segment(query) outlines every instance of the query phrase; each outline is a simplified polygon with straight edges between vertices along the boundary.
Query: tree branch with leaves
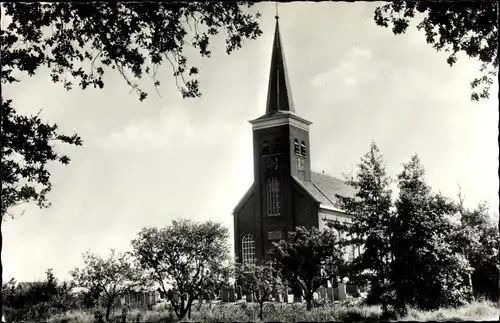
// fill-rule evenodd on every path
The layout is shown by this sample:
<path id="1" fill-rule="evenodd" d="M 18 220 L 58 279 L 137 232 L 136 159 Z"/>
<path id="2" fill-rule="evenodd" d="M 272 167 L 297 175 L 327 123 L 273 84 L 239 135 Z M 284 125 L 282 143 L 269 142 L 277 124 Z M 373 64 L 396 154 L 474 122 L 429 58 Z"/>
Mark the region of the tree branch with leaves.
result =
<path id="1" fill-rule="evenodd" d="M 150 286 L 149 280 L 134 267 L 129 254 L 125 253 L 119 253 L 112 249 L 110 256 L 106 259 L 90 252 L 83 253 L 84 268 L 76 268 L 71 274 L 76 285 L 85 289 L 89 292 L 97 292 L 100 297 L 105 301 L 106 307 L 106 312 L 105 319 L 109 321 L 111 310 L 117 299 L 131 292 L 148 291 Z"/>

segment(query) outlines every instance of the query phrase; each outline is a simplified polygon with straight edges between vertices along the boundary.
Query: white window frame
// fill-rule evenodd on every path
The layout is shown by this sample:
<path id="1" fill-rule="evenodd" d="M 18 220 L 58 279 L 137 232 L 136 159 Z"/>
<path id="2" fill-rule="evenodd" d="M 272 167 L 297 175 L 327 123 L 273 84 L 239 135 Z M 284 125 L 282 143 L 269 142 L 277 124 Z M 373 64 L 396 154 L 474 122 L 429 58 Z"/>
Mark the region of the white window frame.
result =
<path id="1" fill-rule="evenodd" d="M 266 185 L 267 207 L 267 212 L 268 216 L 280 216 L 280 190 L 279 186 L 280 186 L 279 180 L 275 177 L 272 177 L 267 180 Z"/>
<path id="2" fill-rule="evenodd" d="M 245 265 L 249 265 L 254 264 L 256 263 L 255 250 L 255 241 L 252 234 L 245 234 L 242 239 L 242 264 Z"/>

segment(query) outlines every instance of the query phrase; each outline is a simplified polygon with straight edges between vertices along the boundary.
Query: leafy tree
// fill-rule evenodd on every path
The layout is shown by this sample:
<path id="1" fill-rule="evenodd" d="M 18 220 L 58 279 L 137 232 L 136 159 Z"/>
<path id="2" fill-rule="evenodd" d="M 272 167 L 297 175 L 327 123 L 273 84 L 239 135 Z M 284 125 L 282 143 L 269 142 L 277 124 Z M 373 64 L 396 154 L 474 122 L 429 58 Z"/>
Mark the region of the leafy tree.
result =
<path id="1" fill-rule="evenodd" d="M 273 292 L 282 291 L 284 286 L 280 273 L 276 271 L 275 266 L 271 261 L 267 265 L 237 265 L 236 270 L 236 278 L 240 283 L 243 289 L 247 291 L 250 291 L 259 304 L 259 319 L 263 320 L 263 306 L 265 301 L 271 297 Z"/>
<path id="2" fill-rule="evenodd" d="M 391 239 L 393 220 L 391 191 L 389 187 L 391 179 L 386 173 L 383 158 L 376 144 L 372 142 L 369 150 L 361 160 L 356 175 L 347 176 L 347 183 L 353 187 L 356 192 L 354 197 L 337 196 L 337 203 L 339 208 L 352 215 L 353 219 L 351 224 L 331 223 L 332 227 L 345 232 L 351 237 L 348 241 L 351 245 L 363 247 L 363 253 L 353 263 L 356 272 L 365 274 L 370 283 L 371 287 L 368 301 L 373 303 L 382 304 L 384 313 L 387 314 L 390 294 L 389 284 L 390 280 L 390 263 L 393 257 Z"/>
<path id="3" fill-rule="evenodd" d="M 106 307 L 105 319 L 109 321 L 111 310 L 116 300 L 130 292 L 145 290 L 149 287 L 147 281 L 132 264 L 130 257 L 127 253 L 119 253 L 112 249 L 110 255 L 106 260 L 99 256 L 88 251 L 83 254 L 84 268 L 76 268 L 71 274 L 77 286 L 83 288 L 89 292 L 98 293 L 101 298 L 105 301 Z"/>
<path id="4" fill-rule="evenodd" d="M 73 291 L 73 284 L 66 282 L 59 282 L 54 276 L 50 268 L 46 273 L 46 278 L 44 281 L 28 282 L 23 282 L 17 283 L 14 278 L 2 285 L 2 304 L 4 307 L 6 318 L 10 321 L 38 321 L 51 315 L 64 312 L 75 307 L 76 301 Z"/>
<path id="5" fill-rule="evenodd" d="M 471 101 L 477 101 L 483 98 L 488 98 L 493 79 L 497 74 L 499 60 L 497 47 L 498 41 L 497 16 L 498 6 L 496 2 L 480 1 L 463 1 L 459 2 L 447 1 L 396 1 L 376 8 L 374 18 L 377 25 L 385 27 L 392 25 L 392 30 L 395 35 L 405 33 L 410 24 L 410 20 L 421 18 L 417 26 L 418 31 L 424 29 L 427 42 L 438 51 L 444 50 L 450 53 L 446 61 L 451 67 L 457 60 L 457 54 L 461 52 L 472 58 L 477 58 L 482 64 L 480 71 L 483 75 L 471 81 Z"/>
<path id="6" fill-rule="evenodd" d="M 291 235 L 288 240 L 281 240 L 274 244 L 270 252 L 270 258 L 275 261 L 276 267 L 286 281 L 295 286 L 299 287 L 307 303 L 307 310 L 311 310 L 314 292 L 321 286 L 326 286 L 328 282 L 339 276 L 339 271 L 344 265 L 343 255 L 337 235 L 333 230 L 327 229 L 319 231 L 315 226 L 309 230 L 303 227 L 299 227 Z"/>
<path id="7" fill-rule="evenodd" d="M 399 196 L 395 204 L 396 208 L 396 219 L 394 241 L 395 246 L 394 276 L 397 281 L 396 286 L 396 292 L 397 298 L 396 307 L 400 314 L 404 316 L 407 305 L 415 306 L 422 309 L 431 310 L 443 307 L 462 305 L 470 299 L 470 287 L 468 283 L 468 276 L 471 269 L 466 257 L 456 249 L 455 240 L 451 234 L 455 229 L 449 219 L 457 212 L 456 203 L 438 194 L 433 194 L 423 178 L 425 171 L 419 160 L 418 156 L 414 155 L 398 176 Z"/>
<path id="8" fill-rule="evenodd" d="M 498 281 L 499 277 L 498 262 L 498 240 L 499 238 L 498 229 L 489 216 L 489 209 L 487 205 L 483 203 L 479 204 L 475 209 L 466 209 L 463 205 L 464 198 L 460 191 L 459 196 L 459 223 L 456 230 L 453 233 L 453 238 L 458 251 L 465 255 L 473 269 L 470 279 L 472 284 L 473 291 L 475 298 L 485 297 L 491 300 L 498 300 Z"/>
<path id="9" fill-rule="evenodd" d="M 136 91 L 140 100 L 146 99 L 147 93 L 140 89 L 137 81 L 145 76 L 152 77 L 155 88 L 161 84 L 156 78 L 159 67 L 166 62 L 172 67 L 172 72 L 178 87 L 184 97 L 196 97 L 200 95 L 198 82 L 193 76 L 198 73 L 198 68 L 188 65 L 186 56 L 183 52 L 186 45 L 196 49 L 202 57 L 210 57 L 211 52 L 209 48 L 211 37 L 224 30 L 226 34 L 226 50 L 228 54 L 241 47 L 244 39 L 254 39 L 262 33 L 255 19 L 259 14 L 255 16 L 244 12 L 242 8 L 251 6 L 250 2 L 198 2 L 178 1 L 153 3 L 144 2 L 84 3 L 73 2 L 49 3 L 2 3 L 6 15 L 12 17 L 12 22 L 1 32 L 3 69 L 1 78 L 10 83 L 18 80 L 13 72 L 18 71 L 33 75 L 39 67 L 46 66 L 50 69 L 52 82 L 62 82 L 66 89 L 71 89 L 75 80 L 82 89 L 92 86 L 100 88 L 104 86 L 103 76 L 108 67 L 118 71 L 132 90 Z M 72 75 L 70 79 L 65 75 Z"/>
<path id="10" fill-rule="evenodd" d="M 132 241 L 133 253 L 141 269 L 145 270 L 160 287 L 170 302 L 176 314 L 180 320 L 190 313 L 191 306 L 194 300 L 208 293 L 214 293 L 227 284 L 231 271 L 228 239 L 229 237 L 228 230 L 217 223 L 212 222 L 198 223 L 188 220 L 177 220 L 161 229 L 155 228 L 143 228 L 139 233 L 137 239 Z"/>

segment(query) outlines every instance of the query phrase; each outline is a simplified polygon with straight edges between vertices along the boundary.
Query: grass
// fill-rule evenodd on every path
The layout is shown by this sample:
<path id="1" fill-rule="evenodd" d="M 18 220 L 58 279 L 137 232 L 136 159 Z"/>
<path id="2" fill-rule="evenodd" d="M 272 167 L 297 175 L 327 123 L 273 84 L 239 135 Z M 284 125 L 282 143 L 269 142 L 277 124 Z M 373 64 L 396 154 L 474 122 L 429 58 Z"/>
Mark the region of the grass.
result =
<path id="1" fill-rule="evenodd" d="M 348 303 L 338 304 L 331 304 L 324 307 L 315 308 L 308 313 L 305 309 L 305 304 L 288 304 L 266 303 L 264 310 L 264 317 L 263 321 L 284 322 L 313 321 L 344 321 L 348 322 L 365 321 L 380 321 L 382 313 L 380 307 Z M 407 316 L 396 320 L 403 321 L 459 321 L 482 320 L 500 315 L 500 309 L 492 303 L 487 301 L 479 301 L 460 308 L 445 308 L 434 311 L 422 311 L 410 308 Z M 246 303 L 234 303 L 230 304 L 193 305 L 191 319 L 184 318 L 183 322 L 229 322 L 258 321 L 258 308 L 256 304 Z M 149 311 L 131 310 L 127 318 L 127 322 L 176 322 L 175 316 L 163 309 Z M 64 314 L 51 317 L 49 323 L 94 323 L 93 313 L 78 311 L 71 311 Z M 117 317 L 111 321 L 120 322 Z"/>

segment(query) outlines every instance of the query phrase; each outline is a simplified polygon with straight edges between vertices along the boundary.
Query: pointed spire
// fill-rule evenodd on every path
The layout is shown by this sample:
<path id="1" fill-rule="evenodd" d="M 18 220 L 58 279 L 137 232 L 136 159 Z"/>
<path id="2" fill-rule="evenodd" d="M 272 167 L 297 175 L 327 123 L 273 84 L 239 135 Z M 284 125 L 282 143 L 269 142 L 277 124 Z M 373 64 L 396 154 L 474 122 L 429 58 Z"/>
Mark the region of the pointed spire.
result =
<path id="1" fill-rule="evenodd" d="M 286 111 L 295 112 L 292 99 L 290 86 L 288 78 L 284 54 L 279 31 L 279 17 L 276 11 L 276 22 L 274 38 L 269 81 L 266 114 L 268 114 L 279 111 Z"/>

